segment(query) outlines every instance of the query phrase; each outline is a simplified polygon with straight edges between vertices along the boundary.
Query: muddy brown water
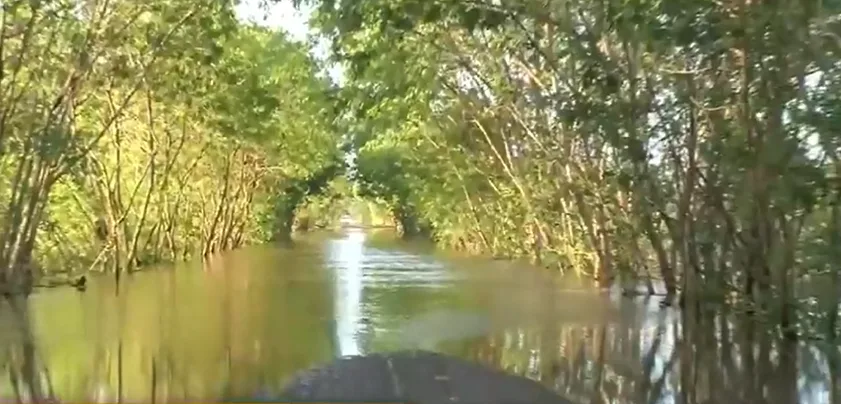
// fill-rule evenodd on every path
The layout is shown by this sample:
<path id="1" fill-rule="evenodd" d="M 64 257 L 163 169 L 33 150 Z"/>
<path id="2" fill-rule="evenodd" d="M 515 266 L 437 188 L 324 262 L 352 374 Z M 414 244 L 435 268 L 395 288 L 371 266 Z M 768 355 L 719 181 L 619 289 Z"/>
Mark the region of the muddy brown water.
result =
<path id="1" fill-rule="evenodd" d="M 449 354 L 538 381 L 577 403 L 829 403 L 838 384 L 837 368 L 827 364 L 824 346 L 777 342 L 762 327 L 717 312 L 691 323 L 673 309 L 659 309 L 657 299 L 623 299 L 617 294 L 592 291 L 573 277 L 562 278 L 523 264 L 431 252 L 428 246 L 397 241 L 390 232 L 349 229 L 341 233 L 319 233 L 299 237 L 294 247 L 259 246 L 226 253 L 212 261 L 157 268 L 125 277 L 118 289 L 110 277 L 92 278 L 84 294 L 71 289 L 44 290 L 17 304 L 14 311 L 7 302 L 0 307 L 0 399 L 4 401 L 45 395 L 66 402 L 222 401 L 229 397 L 271 399 L 296 372 L 341 356 L 411 349 L 424 349 Z"/>

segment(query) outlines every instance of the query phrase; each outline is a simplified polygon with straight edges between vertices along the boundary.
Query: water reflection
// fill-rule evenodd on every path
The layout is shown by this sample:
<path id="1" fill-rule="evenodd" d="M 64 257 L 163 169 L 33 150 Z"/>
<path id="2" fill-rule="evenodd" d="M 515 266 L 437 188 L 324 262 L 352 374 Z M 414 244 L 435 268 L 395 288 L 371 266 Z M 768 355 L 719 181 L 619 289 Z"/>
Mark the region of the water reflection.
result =
<path id="1" fill-rule="evenodd" d="M 328 244 L 328 253 L 331 258 L 331 266 L 338 269 L 335 273 L 336 286 L 337 292 L 335 302 L 338 348 L 339 356 L 354 355 L 361 354 L 358 332 L 361 324 L 360 304 L 362 292 L 362 267 L 363 247 L 365 239 L 365 233 L 358 229 L 349 229 L 345 239 Z"/>
<path id="2" fill-rule="evenodd" d="M 352 231 L 338 236 L 313 236 L 298 243 L 294 249 L 254 248 L 226 254 L 205 264 L 136 274 L 125 279 L 116 298 L 113 282 L 93 280 L 86 293 L 55 289 L 0 306 L 0 400 L 122 401 L 169 401 L 271 398 L 293 372 L 338 355 L 421 347 L 461 356 L 537 380 L 580 403 L 839 403 L 838 346 L 777 341 L 762 325 L 733 313 L 709 310 L 684 316 L 658 308 L 656 302 L 623 300 L 583 289 L 573 280 L 555 278 L 544 271 L 502 262 L 441 258 L 389 240 L 387 236 Z"/>
<path id="3" fill-rule="evenodd" d="M 4 396 L 9 395 L 14 397 L 19 402 L 47 401 L 54 399 L 51 380 L 48 368 L 44 367 L 35 345 L 35 339 L 32 334 L 27 299 L 11 298 L 0 301 L 0 320 L 3 324 L 0 344 L 3 348 L 1 353 L 0 359 L 4 365 L 3 369 L 7 372 L 8 384 L 3 390 Z"/>

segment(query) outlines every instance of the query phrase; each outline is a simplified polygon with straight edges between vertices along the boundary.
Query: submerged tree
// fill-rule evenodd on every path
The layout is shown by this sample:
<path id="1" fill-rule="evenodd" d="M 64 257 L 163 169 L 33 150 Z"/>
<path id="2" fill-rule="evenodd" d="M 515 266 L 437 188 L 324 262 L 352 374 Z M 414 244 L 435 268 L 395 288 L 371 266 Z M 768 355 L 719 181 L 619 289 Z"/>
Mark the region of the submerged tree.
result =
<path id="1" fill-rule="evenodd" d="M 547 265 L 586 274 L 607 285 L 618 279 L 661 277 L 669 301 L 679 292 L 689 309 L 700 299 L 722 299 L 734 292 L 750 307 L 774 310 L 783 331 L 789 334 L 795 322 L 796 288 L 804 275 L 831 277 L 833 289 L 820 300 L 833 331 L 836 325 L 839 284 L 836 265 L 840 228 L 838 218 L 838 137 L 839 31 L 841 5 L 836 2 L 794 1 L 790 2 L 576 1 L 325 1 L 317 1 L 316 23 L 332 40 L 335 56 L 349 65 L 347 125 L 357 138 L 359 172 L 370 187 L 431 226 L 440 243 L 501 255 L 529 256 Z"/>
<path id="2" fill-rule="evenodd" d="M 90 268 L 110 269 L 118 274 L 145 264 L 233 248 L 245 242 L 268 239 L 274 201 L 285 188 L 330 166 L 340 153 L 334 132 L 331 83 L 319 75 L 320 66 L 309 54 L 308 45 L 292 42 L 279 32 L 237 23 L 231 1 L 173 0 L 154 4 L 104 1 L 12 2 L 4 4 L 0 26 L 0 225 L 0 289 L 7 292 L 29 289 L 34 275 Z"/>

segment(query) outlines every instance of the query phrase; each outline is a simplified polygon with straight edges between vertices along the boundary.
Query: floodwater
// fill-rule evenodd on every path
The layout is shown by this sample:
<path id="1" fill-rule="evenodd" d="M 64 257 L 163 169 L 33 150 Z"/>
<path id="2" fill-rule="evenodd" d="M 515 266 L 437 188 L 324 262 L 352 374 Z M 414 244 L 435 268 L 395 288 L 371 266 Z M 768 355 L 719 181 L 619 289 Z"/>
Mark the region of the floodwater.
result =
<path id="1" fill-rule="evenodd" d="M 93 278 L 84 294 L 71 289 L 52 289 L 0 307 L 0 401 L 49 397 L 65 402 L 142 402 L 271 399 L 294 372 L 340 356 L 412 348 L 433 350 L 455 355 L 540 381 L 577 403 L 831 403 L 838 393 L 838 368 L 829 365 L 824 352 L 839 348 L 780 342 L 759 325 L 727 314 L 709 312 L 692 322 L 681 318 L 675 309 L 659 309 L 657 300 L 633 300 L 588 289 L 575 280 L 556 277 L 549 271 L 515 263 L 437 254 L 424 246 L 396 241 L 391 234 L 349 229 L 343 233 L 306 235 L 292 247 L 254 247 L 227 253 L 206 264 L 190 264 L 141 272 L 125 278 L 118 289 L 111 278 Z"/>

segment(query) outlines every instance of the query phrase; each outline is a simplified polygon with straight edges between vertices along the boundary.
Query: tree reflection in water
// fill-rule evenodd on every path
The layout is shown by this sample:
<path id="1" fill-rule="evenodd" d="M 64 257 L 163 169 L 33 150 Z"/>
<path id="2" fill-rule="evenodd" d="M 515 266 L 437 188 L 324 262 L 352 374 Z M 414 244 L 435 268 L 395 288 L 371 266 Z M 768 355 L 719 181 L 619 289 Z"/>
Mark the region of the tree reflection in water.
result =
<path id="1" fill-rule="evenodd" d="M 718 403 L 841 403 L 838 398 L 839 375 L 837 363 L 826 359 L 825 353 L 814 346 L 774 337 L 774 332 L 763 327 L 754 318 L 724 312 L 706 311 L 693 317 L 690 312 L 678 317 L 663 310 L 652 319 L 624 315 L 622 323 L 588 327 L 556 324 L 538 329 L 512 329 L 490 336 L 482 343 L 474 340 L 466 352 L 474 359 L 516 374 L 542 381 L 564 395 L 580 403 L 672 403 L 695 404 Z"/>
<path id="2" fill-rule="evenodd" d="M 7 394 L 17 402 L 37 402 L 54 401 L 54 397 L 49 372 L 40 359 L 34 337 L 31 331 L 27 297 L 4 297 L 0 302 L 0 317 L 6 317 L 1 320 L 4 325 L 12 325 L 3 327 L 0 344 L 2 348 L 0 360 L 8 376 L 8 381 L 11 392 L 4 392 L 0 398 L 5 399 Z"/>
<path id="3" fill-rule="evenodd" d="M 363 247 L 358 262 L 335 254 L 337 245 L 320 241 L 291 250 L 264 248 L 231 253 L 207 264 L 206 270 L 159 270 L 133 275 L 117 297 L 113 283 L 92 281 L 84 295 L 71 290 L 54 290 L 0 303 L 0 358 L 4 375 L 0 379 L 0 401 L 137 402 L 271 400 L 294 373 L 340 354 L 340 317 L 351 312 L 353 322 L 365 318 L 365 326 L 353 326 L 361 353 L 411 348 L 408 344 L 420 341 L 439 351 L 479 361 L 546 384 L 576 402 L 584 404 L 609 403 L 822 403 L 839 404 L 838 346 L 780 340 L 758 320 L 722 309 L 680 312 L 674 308 L 659 309 L 656 301 L 611 300 L 594 293 L 566 294 L 540 277 L 507 270 L 495 272 L 488 263 L 480 262 L 476 271 L 457 271 L 429 263 L 429 257 L 388 248 Z M 335 286 L 346 280 L 335 274 L 357 264 L 363 286 L 357 299 L 342 299 L 342 289 Z M 406 324 L 414 324 L 415 341 L 403 338 Z M 359 304 L 353 311 L 343 311 L 346 304 Z"/>

